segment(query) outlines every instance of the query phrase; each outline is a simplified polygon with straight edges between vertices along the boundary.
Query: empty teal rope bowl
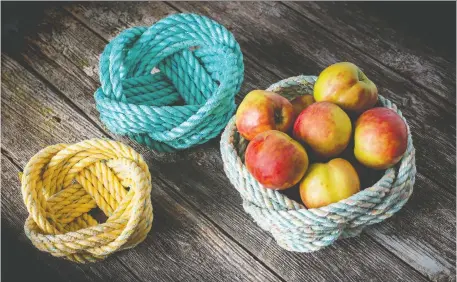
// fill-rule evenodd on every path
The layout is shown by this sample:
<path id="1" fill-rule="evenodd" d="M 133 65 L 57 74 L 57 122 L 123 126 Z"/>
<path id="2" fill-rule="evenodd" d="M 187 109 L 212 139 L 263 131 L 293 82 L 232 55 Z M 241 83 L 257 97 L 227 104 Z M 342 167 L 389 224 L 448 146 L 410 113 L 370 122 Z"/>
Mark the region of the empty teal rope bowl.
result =
<path id="1" fill-rule="evenodd" d="M 242 198 L 244 209 L 263 230 L 269 231 L 280 247 L 290 251 L 303 252 L 311 252 L 319 250 L 334 243 L 338 239 L 356 236 L 367 226 L 381 222 L 399 211 L 408 200 L 412 193 L 416 174 L 415 153 L 410 129 L 407 125 L 408 135 L 408 141 L 407 150 L 397 166 L 387 169 L 382 177 L 373 185 L 364 189 L 350 197 L 323 207 L 308 209 L 302 204 L 290 198 L 281 192 L 263 187 L 247 170 L 244 163 L 244 155 L 248 142 L 238 133 L 235 123 L 235 116 L 229 122 L 221 137 L 220 146 L 225 173 Z M 289 99 L 313 92 L 313 87 L 317 77 L 300 75 L 282 80 L 270 86 L 267 90 L 275 92 Z M 400 110 L 390 101 L 379 94 L 379 100 L 382 105 L 395 111 L 405 120 Z"/>
<path id="2" fill-rule="evenodd" d="M 100 119 L 112 133 L 125 135 L 155 150 L 168 152 L 187 148 L 204 143 L 218 135 L 234 113 L 235 107 L 234 96 L 239 92 L 243 79 L 244 71 L 243 56 L 239 45 L 232 34 L 223 26 L 206 17 L 193 14 L 174 14 L 159 21 L 150 27 L 133 27 L 122 32 L 106 46 L 100 58 L 99 71 L 101 86 L 95 93 L 96 107 L 100 114 Z"/>

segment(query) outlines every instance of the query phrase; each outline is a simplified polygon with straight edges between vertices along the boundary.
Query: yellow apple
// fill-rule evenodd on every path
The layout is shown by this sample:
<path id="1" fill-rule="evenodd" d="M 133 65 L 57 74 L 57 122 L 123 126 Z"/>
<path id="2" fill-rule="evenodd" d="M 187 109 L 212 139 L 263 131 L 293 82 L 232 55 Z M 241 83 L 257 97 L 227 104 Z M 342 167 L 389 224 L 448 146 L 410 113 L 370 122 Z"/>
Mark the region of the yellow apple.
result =
<path id="1" fill-rule="evenodd" d="M 314 86 L 314 98 L 317 102 L 326 101 L 334 103 L 341 107 L 344 110 L 351 111 L 355 113 L 360 113 L 371 108 L 376 104 L 378 96 L 378 91 L 376 86 L 355 64 L 347 62 L 341 62 L 332 65 L 323 70 L 320 74 Z"/>
<path id="2" fill-rule="evenodd" d="M 315 163 L 311 165 L 300 183 L 300 197 L 307 208 L 319 208 L 339 201 L 349 197 L 360 190 L 360 181 L 357 173 L 353 166 L 347 161 L 341 158 L 337 158 L 325 163 Z"/>

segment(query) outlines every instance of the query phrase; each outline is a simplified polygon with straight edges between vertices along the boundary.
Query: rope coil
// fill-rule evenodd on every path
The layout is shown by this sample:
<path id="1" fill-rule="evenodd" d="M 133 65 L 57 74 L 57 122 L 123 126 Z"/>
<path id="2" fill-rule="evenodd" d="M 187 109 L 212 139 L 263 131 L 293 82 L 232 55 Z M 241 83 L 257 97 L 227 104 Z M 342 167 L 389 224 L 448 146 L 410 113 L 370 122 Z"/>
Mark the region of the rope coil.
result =
<path id="1" fill-rule="evenodd" d="M 73 144 L 57 144 L 44 148 L 29 160 L 21 176 L 21 188 L 23 199 L 29 214 L 24 227 L 26 235 L 39 250 L 48 252 L 57 257 L 64 257 L 70 260 L 81 263 L 99 261 L 115 251 L 134 247 L 145 239 L 152 226 L 153 212 L 150 195 L 151 189 L 151 176 L 147 165 L 140 154 L 120 142 L 98 139 L 92 139 Z M 105 223 L 100 223 L 90 215 L 90 211 L 98 207 L 108 218 Z"/>
<path id="2" fill-rule="evenodd" d="M 407 149 L 402 159 L 397 167 L 387 169 L 383 177 L 371 187 L 367 188 L 348 198 L 321 208 L 309 209 L 278 191 L 265 188 L 248 172 L 244 164 L 244 153 L 249 141 L 242 138 L 236 130 L 235 116 L 229 122 L 222 135 L 220 145 L 224 166 L 224 170 L 232 184 L 241 195 L 244 209 L 262 229 L 270 232 L 280 246 L 287 250 L 301 252 L 309 252 L 316 251 L 334 243 L 339 238 L 358 236 L 364 227 L 380 222 L 390 217 L 404 206 L 412 193 L 416 175 L 415 152 L 409 127 L 407 124 L 408 134 L 408 142 Z M 270 86 L 267 90 L 275 92 L 289 99 L 312 92 L 317 77 L 301 75 L 282 80 Z M 397 112 L 402 118 L 406 122 L 400 110 L 391 101 L 379 95 L 379 100 L 384 106 Z"/>
<path id="3" fill-rule="evenodd" d="M 218 135 L 225 126 L 235 110 L 234 97 L 240 89 L 244 73 L 243 57 L 239 45 L 233 36 L 225 27 L 206 17 L 193 14 L 174 14 L 159 21 L 150 27 L 133 27 L 122 32 L 106 46 L 100 58 L 99 71 L 101 86 L 95 93 L 95 100 L 102 122 L 114 133 L 127 136 L 158 151 L 172 151 L 202 144 Z"/>

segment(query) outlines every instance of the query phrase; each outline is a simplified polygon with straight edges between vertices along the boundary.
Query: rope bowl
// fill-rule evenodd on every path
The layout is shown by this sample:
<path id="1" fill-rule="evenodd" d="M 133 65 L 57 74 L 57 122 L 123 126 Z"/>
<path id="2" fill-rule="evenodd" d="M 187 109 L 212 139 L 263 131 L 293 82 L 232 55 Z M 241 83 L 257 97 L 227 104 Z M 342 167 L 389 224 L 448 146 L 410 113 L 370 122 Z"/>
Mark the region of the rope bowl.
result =
<path id="1" fill-rule="evenodd" d="M 23 200 L 29 214 L 24 226 L 25 234 L 39 250 L 80 263 L 93 262 L 98 261 L 117 251 L 134 247 L 145 239 L 152 226 L 153 212 L 150 195 L 151 189 L 151 176 L 147 165 L 141 156 L 130 147 L 118 142 L 99 139 L 92 139 L 73 144 L 56 144 L 43 149 L 30 159 L 20 177 Z M 99 223 L 90 213 L 98 208 L 109 218 L 103 223 Z"/>
<path id="2" fill-rule="evenodd" d="M 96 106 L 101 120 L 111 132 L 129 137 L 157 151 L 171 152 L 202 144 L 215 137 L 222 131 L 236 108 L 234 97 L 240 89 L 244 73 L 243 56 L 238 43 L 232 34 L 225 27 L 206 17 L 193 14 L 174 14 L 160 20 L 150 27 L 134 27 L 123 31 L 106 46 L 100 58 L 99 71 L 101 86 L 95 93 Z"/>
<path id="3" fill-rule="evenodd" d="M 270 232 L 280 247 L 290 251 L 303 252 L 313 252 L 333 244 L 337 239 L 358 236 L 364 227 L 380 222 L 390 217 L 399 210 L 408 200 L 413 190 L 416 170 L 415 163 L 415 154 L 410 129 L 407 124 L 408 136 L 408 143 L 406 152 L 398 164 L 394 167 L 387 169 L 382 177 L 372 186 L 364 189 L 348 198 L 321 208 L 308 209 L 300 203 L 275 190 L 265 188 L 249 173 L 244 163 L 244 154 L 249 141 L 245 140 L 237 131 L 235 123 L 234 115 L 227 125 L 222 135 L 220 143 L 225 173 L 232 184 L 240 194 L 243 201 L 243 208 L 263 230 Z M 267 90 L 275 92 L 289 99 L 306 94 L 313 93 L 313 86 L 317 78 L 316 76 L 305 76 L 301 75 L 282 80 L 270 86 Z M 406 121 L 401 112 L 391 101 L 379 95 L 379 101 L 383 106 L 394 110 Z"/>

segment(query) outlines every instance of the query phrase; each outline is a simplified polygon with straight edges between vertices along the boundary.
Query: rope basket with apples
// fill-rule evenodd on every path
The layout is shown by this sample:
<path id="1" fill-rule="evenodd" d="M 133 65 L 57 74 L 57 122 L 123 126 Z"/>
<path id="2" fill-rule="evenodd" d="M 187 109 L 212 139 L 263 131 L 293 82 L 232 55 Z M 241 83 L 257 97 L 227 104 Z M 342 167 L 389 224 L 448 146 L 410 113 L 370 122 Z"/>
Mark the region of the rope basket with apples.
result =
<path id="1" fill-rule="evenodd" d="M 378 94 L 377 88 L 358 67 L 351 63 L 344 62 L 329 66 L 318 76 L 296 76 L 275 83 L 266 90 L 255 90 L 248 93 L 225 129 L 221 139 L 221 152 L 226 174 L 242 197 L 244 210 L 249 213 L 261 228 L 271 233 L 279 245 L 286 250 L 301 252 L 313 252 L 334 243 L 337 239 L 356 236 L 368 225 L 378 223 L 392 216 L 406 203 L 412 193 L 415 180 L 415 152 L 409 127 L 401 112 L 392 102 Z"/>

